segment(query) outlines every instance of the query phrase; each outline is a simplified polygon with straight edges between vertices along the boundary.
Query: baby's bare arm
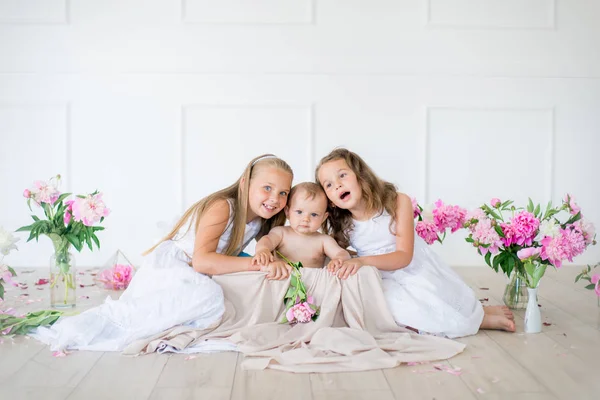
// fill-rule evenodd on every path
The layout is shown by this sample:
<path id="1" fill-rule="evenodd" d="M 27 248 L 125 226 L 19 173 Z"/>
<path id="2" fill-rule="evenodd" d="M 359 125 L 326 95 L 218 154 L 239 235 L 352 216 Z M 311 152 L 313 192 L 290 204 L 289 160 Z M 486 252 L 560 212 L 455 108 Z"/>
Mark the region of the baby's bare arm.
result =
<path id="1" fill-rule="evenodd" d="M 351 258 L 351 257 L 348 251 L 340 247 L 335 240 L 331 237 L 327 235 L 323 234 L 322 236 L 323 244 L 323 248 L 326 255 L 332 260 L 336 259 L 347 260 Z"/>
<path id="2" fill-rule="evenodd" d="M 251 264 L 256 266 L 261 265 L 266 265 L 270 262 L 275 261 L 272 253 L 281 243 L 283 239 L 283 229 L 280 227 L 275 227 L 266 235 L 261 238 L 257 243 L 254 256 Z"/>

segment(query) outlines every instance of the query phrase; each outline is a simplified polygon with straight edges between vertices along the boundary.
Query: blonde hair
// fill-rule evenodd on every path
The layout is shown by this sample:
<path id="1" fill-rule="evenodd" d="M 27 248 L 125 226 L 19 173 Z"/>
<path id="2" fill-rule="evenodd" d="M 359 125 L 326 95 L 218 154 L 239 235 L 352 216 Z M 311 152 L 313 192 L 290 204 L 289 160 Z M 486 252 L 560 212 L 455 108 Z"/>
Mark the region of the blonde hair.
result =
<path id="1" fill-rule="evenodd" d="M 311 200 L 315 199 L 318 195 L 323 195 L 325 199 L 327 199 L 326 194 L 322 187 L 319 184 L 311 182 L 302 182 L 297 184 L 292 188 L 288 197 L 288 204 L 290 204 L 294 196 L 303 191 L 306 195 L 306 198 Z"/>
<path id="2" fill-rule="evenodd" d="M 390 231 L 393 235 L 392 225 L 396 218 L 397 187 L 393 184 L 378 177 L 360 156 L 344 148 L 337 148 L 321 159 L 315 171 L 315 178 L 316 182 L 320 182 L 318 176 L 319 169 L 326 163 L 338 160 L 344 160 L 352 171 L 355 173 L 357 180 L 362 190 L 362 198 L 365 203 L 367 213 L 373 213 L 378 212 L 380 215 L 385 210 L 391 215 Z M 329 216 L 323 223 L 322 229 L 324 233 L 331 234 L 341 247 L 346 249 L 349 245 L 349 233 L 353 228 L 351 211 L 335 207 L 328 201 L 328 208 Z"/>
<path id="3" fill-rule="evenodd" d="M 223 254 L 231 256 L 235 256 L 241 253 L 246 223 L 250 181 L 254 178 L 258 170 L 268 167 L 277 168 L 288 173 L 293 177 L 293 172 L 290 166 L 283 160 L 271 154 L 265 154 L 251 160 L 238 180 L 228 187 L 218 191 L 200 200 L 187 209 L 184 214 L 175 225 L 171 231 L 154 246 L 142 254 L 149 254 L 164 241 L 173 240 L 183 226 L 188 223 L 187 233 L 191 227 L 194 215 L 196 221 L 194 229 L 197 230 L 202 216 L 216 201 L 229 199 L 233 200 L 231 221 L 232 231 L 226 248 Z M 273 227 L 284 225 L 286 219 L 284 211 L 282 210 L 270 219 L 262 219 L 261 228 L 256 239 L 258 239 L 269 232 Z M 247 184 L 241 185 L 242 180 Z"/>

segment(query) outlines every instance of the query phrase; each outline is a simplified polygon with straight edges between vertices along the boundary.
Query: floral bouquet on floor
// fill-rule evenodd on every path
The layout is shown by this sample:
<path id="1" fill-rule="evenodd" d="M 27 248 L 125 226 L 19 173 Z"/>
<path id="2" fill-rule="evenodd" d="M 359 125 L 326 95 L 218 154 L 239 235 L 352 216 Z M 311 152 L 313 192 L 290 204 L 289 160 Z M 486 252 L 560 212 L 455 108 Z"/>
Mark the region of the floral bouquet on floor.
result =
<path id="1" fill-rule="evenodd" d="M 79 253 L 87 243 L 89 249 L 93 251 L 93 243 L 98 249 L 101 245 L 95 233 L 105 228 L 95 225 L 102 222 L 109 212 L 102 199 L 102 194 L 96 191 L 87 195 L 77 195 L 72 200 L 67 200 L 72 193 L 62 193 L 58 190 L 62 176 L 58 175 L 47 182 L 35 181 L 33 187 L 25 190 L 23 194 L 30 209 L 32 202 L 43 211 L 46 219 L 41 219 L 35 215 L 31 216 L 34 221 L 31 225 L 21 227 L 17 231 L 30 232 L 28 242 L 34 239 L 38 240 L 40 235 L 45 235 L 51 239 L 54 247 L 54 254 L 51 259 L 50 283 L 51 293 L 51 307 L 75 307 L 75 271 L 74 258 L 70 250 L 72 245 Z"/>
<path id="2" fill-rule="evenodd" d="M 18 247 L 14 244 L 20 239 L 13 236 L 10 232 L 6 231 L 3 227 L 0 227 L 0 254 L 2 255 L 0 259 L 0 299 L 4 300 L 4 284 L 8 284 L 14 286 L 18 286 L 18 284 L 12 281 L 12 277 L 16 276 L 16 273 L 13 268 L 3 263 L 3 258 L 10 253 L 10 251 Z"/>
<path id="3" fill-rule="evenodd" d="M 442 243 L 446 236 L 448 230 L 454 233 L 463 227 L 467 211 L 459 206 L 444 204 L 441 199 L 431 205 L 423 207 L 418 204 L 415 198 L 411 198 L 413 207 L 414 218 L 418 220 L 415 227 L 416 234 L 424 239 L 427 244 L 431 245 L 437 241 Z"/>
<path id="4" fill-rule="evenodd" d="M 573 261 L 573 258 L 583 253 L 590 244 L 596 244 L 594 225 L 582 218 L 581 210 L 571 195 L 567 194 L 559 206 L 553 207 L 550 201 L 544 210 L 539 204 L 535 205 L 530 198 L 526 208 L 517 207 L 509 200 L 503 202 L 495 197 L 489 204 L 485 204 L 467 215 L 465 225 L 470 232 L 466 240 L 474 246 L 480 255 L 484 256 L 485 262 L 497 272 L 501 269 L 507 276 L 521 280 L 526 288 L 537 288 L 549 264 L 559 269 L 564 261 Z M 505 292 L 505 303 L 512 308 L 525 308 L 518 298 L 508 299 Z"/>
<path id="5" fill-rule="evenodd" d="M 99 283 L 99 285 L 105 289 L 114 290 L 122 290 L 127 289 L 135 272 L 134 266 L 120 250 L 117 251 L 108 264 L 108 267 L 104 269 L 93 278 Z"/>
<path id="6" fill-rule="evenodd" d="M 293 263 L 280 253 L 276 252 L 292 269 L 289 288 L 284 297 L 284 300 L 286 312 L 281 323 L 289 323 L 293 325 L 297 323 L 307 323 L 316 320 L 320 312 L 320 308 L 314 304 L 313 298 L 307 294 L 307 290 L 301 278 L 300 268 L 302 267 L 301 262 Z"/>

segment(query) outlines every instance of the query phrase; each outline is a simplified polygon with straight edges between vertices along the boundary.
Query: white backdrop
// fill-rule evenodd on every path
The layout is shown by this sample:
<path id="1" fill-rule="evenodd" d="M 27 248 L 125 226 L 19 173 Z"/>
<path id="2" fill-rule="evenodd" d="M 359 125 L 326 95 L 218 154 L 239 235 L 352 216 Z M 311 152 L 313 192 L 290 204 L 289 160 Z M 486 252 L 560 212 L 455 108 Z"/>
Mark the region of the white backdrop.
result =
<path id="1" fill-rule="evenodd" d="M 567 192 L 575 194 L 587 217 L 600 226 L 599 186 L 600 102 L 599 0 L 183 0 L 0 0 L 0 225 L 12 230 L 31 222 L 22 192 L 35 180 L 62 173 L 64 190 L 84 193 L 100 189 L 112 213 L 105 221 L 106 230 L 99 234 L 102 250 L 77 254 L 78 265 L 103 265 L 118 248 L 138 265 L 143 252 L 159 237 L 158 221 L 170 221 L 197 199 L 234 181 L 250 158 L 267 151 L 287 159 L 296 172 L 296 182 L 312 179 L 317 160 L 336 146 L 346 146 L 362 155 L 380 175 L 423 202 L 441 199 L 471 208 L 494 197 L 524 202 L 529 195 L 538 202 L 557 201 Z M 15 266 L 46 266 L 52 250 L 48 238 L 25 244 L 26 235 L 20 233 L 19 249 L 4 260 Z M 483 260 L 464 241 L 462 232 L 436 248 L 451 265 L 483 265 Z M 600 245 L 574 261 L 580 264 L 600 261 Z"/>

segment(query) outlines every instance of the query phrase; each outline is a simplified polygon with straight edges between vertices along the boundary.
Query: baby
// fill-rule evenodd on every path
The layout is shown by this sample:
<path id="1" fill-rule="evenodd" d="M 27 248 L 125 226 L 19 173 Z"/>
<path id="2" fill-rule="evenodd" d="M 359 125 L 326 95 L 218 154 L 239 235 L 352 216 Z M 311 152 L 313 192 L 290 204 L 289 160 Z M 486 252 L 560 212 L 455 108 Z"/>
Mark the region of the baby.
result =
<path id="1" fill-rule="evenodd" d="M 268 266 L 267 270 L 272 272 L 290 268 L 284 261 L 276 260 L 272 251 L 277 250 L 292 262 L 301 262 L 303 267 L 310 268 L 323 268 L 325 261 L 325 256 L 330 257 L 330 265 L 335 265 L 351 258 L 349 253 L 338 245 L 336 241 L 331 237 L 318 231 L 328 215 L 327 210 L 327 197 L 320 185 L 310 182 L 304 182 L 294 186 L 290 192 L 285 212 L 291 225 L 275 227 L 258 241 L 252 264 L 258 266 Z"/>

